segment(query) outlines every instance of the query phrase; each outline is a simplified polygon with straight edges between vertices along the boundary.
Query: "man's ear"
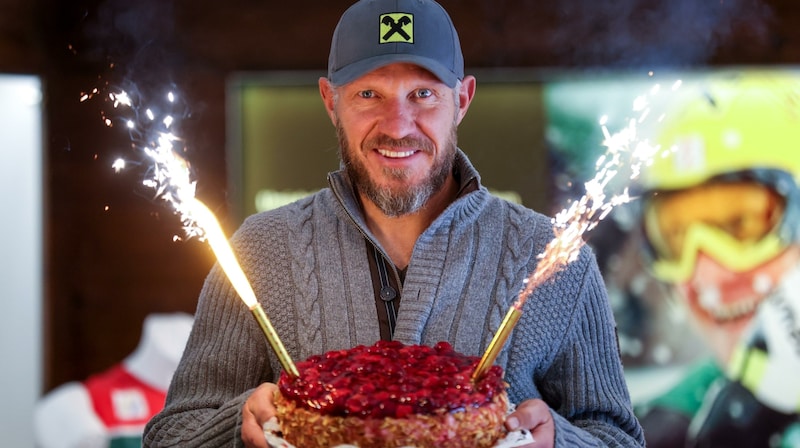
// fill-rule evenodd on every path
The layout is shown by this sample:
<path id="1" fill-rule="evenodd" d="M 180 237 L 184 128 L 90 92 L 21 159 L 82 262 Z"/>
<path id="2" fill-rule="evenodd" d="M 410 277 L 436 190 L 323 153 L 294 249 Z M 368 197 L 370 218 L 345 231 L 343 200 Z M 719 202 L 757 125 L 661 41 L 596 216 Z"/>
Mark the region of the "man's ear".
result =
<path id="1" fill-rule="evenodd" d="M 461 83 L 460 90 L 458 93 L 459 97 L 459 108 L 457 120 L 457 124 L 459 124 L 465 116 L 473 98 L 476 90 L 476 78 L 471 75 L 466 75 Z"/>
<path id="2" fill-rule="evenodd" d="M 335 121 L 334 104 L 335 104 L 334 97 L 335 93 L 334 88 L 331 84 L 328 79 L 324 77 L 320 77 L 318 81 L 320 94 L 327 113 L 332 123 L 335 125 Z"/>

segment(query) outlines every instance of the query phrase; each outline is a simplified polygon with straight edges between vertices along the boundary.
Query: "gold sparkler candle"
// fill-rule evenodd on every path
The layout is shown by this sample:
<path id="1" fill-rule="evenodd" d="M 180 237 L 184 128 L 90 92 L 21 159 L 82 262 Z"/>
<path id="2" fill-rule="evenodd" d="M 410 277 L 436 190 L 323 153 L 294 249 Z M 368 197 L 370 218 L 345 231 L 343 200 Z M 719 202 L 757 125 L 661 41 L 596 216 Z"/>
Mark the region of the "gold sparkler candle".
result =
<path id="1" fill-rule="evenodd" d="M 204 229 L 206 238 L 215 254 L 220 265 L 236 291 L 254 316 L 266 337 L 270 345 L 276 354 L 281 365 L 286 372 L 293 377 L 298 377 L 299 373 L 295 365 L 259 302 L 258 302 L 254 292 L 231 248 L 224 233 L 214 215 L 201 201 L 194 199 L 189 206 L 192 218 Z"/>
<path id="2" fill-rule="evenodd" d="M 150 179 L 144 181 L 145 185 L 156 190 L 156 195 L 170 203 L 181 217 L 188 235 L 202 237 L 209 243 L 221 267 L 239 296 L 254 316 L 284 370 L 293 377 L 299 376 L 297 369 L 257 298 L 232 249 L 216 217 L 202 202 L 195 198 L 195 183 L 191 178 L 187 162 L 176 153 L 172 143 L 180 139 L 169 130 L 174 122 L 172 115 L 165 115 L 158 123 L 159 130 L 156 134 L 154 143 L 143 148 L 144 152 L 153 162 Z M 115 109 L 121 105 L 131 108 L 132 100 L 125 91 L 108 95 Z M 156 123 L 156 114 L 149 108 L 142 114 L 151 123 Z M 136 130 L 138 123 L 128 119 L 126 124 L 129 129 Z M 124 163 L 118 159 L 112 166 L 117 171 L 124 167 Z M 175 95 L 171 91 L 166 96 L 170 103 L 175 101 Z M 98 92 L 96 90 L 89 94 L 82 95 L 82 102 Z M 110 119 L 106 119 L 106 125 L 111 125 Z"/>
<path id="3" fill-rule="evenodd" d="M 509 336 L 512 330 L 521 316 L 522 310 L 512 305 L 509 309 L 488 347 L 485 353 L 480 360 L 471 377 L 472 381 L 476 382 L 482 378 L 489 370 L 498 356 Z"/>
<path id="4" fill-rule="evenodd" d="M 660 149 L 637 139 L 636 124 L 646 118 L 650 113 L 649 102 L 644 94 L 634 99 L 633 110 L 640 113 L 638 119 L 628 121 L 628 126 L 612 135 L 605 125 L 605 116 L 600 121 L 606 152 L 596 162 L 596 176 L 585 184 L 586 193 L 567 208 L 558 213 L 553 220 L 555 237 L 537 257 L 539 262 L 536 268 L 524 282 L 524 287 L 502 321 L 472 375 L 473 382 L 479 380 L 495 362 L 504 344 L 521 316 L 524 303 L 537 287 L 566 265 L 577 258 L 584 243 L 583 235 L 592 229 L 618 205 L 631 201 L 627 187 L 619 194 L 607 198 L 606 188 L 623 167 L 630 169 L 630 180 L 638 177 L 642 164 L 648 163 Z M 649 94 L 654 95 L 659 92 L 660 86 L 656 84 Z M 679 81 L 673 85 L 673 91 L 681 86 Z"/>

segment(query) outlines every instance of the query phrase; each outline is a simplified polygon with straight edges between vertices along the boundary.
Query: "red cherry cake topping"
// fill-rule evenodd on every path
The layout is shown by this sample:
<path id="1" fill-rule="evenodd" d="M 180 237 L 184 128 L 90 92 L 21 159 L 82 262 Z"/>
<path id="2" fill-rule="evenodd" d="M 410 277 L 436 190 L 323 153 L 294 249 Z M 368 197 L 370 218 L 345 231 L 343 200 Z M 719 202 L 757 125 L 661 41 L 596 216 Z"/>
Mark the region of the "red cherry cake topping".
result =
<path id="1" fill-rule="evenodd" d="M 412 414 L 438 414 L 463 410 L 469 407 L 479 407 L 489 402 L 505 389 L 500 366 L 494 366 L 476 383 L 472 383 L 471 376 L 480 358 L 459 354 L 446 342 L 440 342 L 432 347 L 420 345 L 405 345 L 396 341 L 379 341 L 371 346 L 357 346 L 348 350 L 331 351 L 297 363 L 299 377 L 295 378 L 283 373 L 278 383 L 282 395 L 302 407 L 314 410 L 324 415 L 331 415 L 382 418 L 388 417 L 403 418 Z"/>

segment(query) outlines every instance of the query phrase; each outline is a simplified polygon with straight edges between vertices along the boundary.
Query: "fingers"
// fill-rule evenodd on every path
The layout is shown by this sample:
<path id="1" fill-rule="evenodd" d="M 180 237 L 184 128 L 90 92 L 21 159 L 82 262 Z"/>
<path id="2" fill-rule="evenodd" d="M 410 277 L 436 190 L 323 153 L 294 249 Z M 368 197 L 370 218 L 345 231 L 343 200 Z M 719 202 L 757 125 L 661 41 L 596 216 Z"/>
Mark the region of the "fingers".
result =
<path id="1" fill-rule="evenodd" d="M 242 407 L 242 424 L 241 437 L 246 447 L 257 448 L 267 448 L 267 444 L 263 428 L 263 424 L 277 413 L 273 403 L 274 394 L 277 390 L 277 385 L 270 383 L 264 383 L 254 390 Z"/>
<path id="2" fill-rule="evenodd" d="M 543 401 L 539 399 L 532 399 L 524 402 L 519 405 L 514 412 L 507 417 L 505 424 L 507 429 L 511 431 L 523 428 L 530 429 L 535 442 L 532 446 L 539 447 L 552 447 L 554 444 L 555 428 L 550 409 L 548 405 Z"/>

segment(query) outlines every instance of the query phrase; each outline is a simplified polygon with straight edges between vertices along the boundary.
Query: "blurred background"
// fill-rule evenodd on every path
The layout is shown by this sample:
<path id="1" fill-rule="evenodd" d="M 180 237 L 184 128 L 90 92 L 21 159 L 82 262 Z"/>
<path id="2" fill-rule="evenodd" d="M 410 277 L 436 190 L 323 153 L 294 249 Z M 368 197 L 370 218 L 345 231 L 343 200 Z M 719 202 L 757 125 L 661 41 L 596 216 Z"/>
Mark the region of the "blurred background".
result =
<path id="1" fill-rule="evenodd" d="M 136 99 L 134 114 L 159 105 L 167 92 L 175 92 L 180 100 L 168 106 L 197 182 L 197 196 L 212 209 L 230 234 L 246 215 L 325 186 L 325 173 L 337 168 L 334 134 L 317 99 L 316 78 L 324 73 L 332 30 L 350 0 L 228 1 L 139 0 L 135 1 L 0 0 L 0 206 L 7 214 L 0 228 L 0 358 L 6 360 L 0 375 L 0 390 L 8 405 L 0 411 L 0 445 L 33 446 L 31 414 L 38 398 L 66 383 L 81 380 L 122 360 L 138 346 L 145 318 L 152 313 L 193 312 L 202 282 L 215 257 L 203 242 L 185 238 L 179 217 L 141 183 L 150 167 L 137 147 L 137 136 L 104 121 L 123 115 L 108 99 L 107 92 L 126 90 Z M 609 90 L 602 80 L 615 79 L 619 85 L 646 88 L 654 80 L 748 68 L 791 70 L 800 60 L 800 4 L 787 0 L 662 1 L 648 0 L 542 2 L 533 0 L 441 0 L 459 30 L 467 69 L 478 76 L 478 97 L 460 132 L 459 141 L 493 191 L 553 215 L 589 176 L 581 169 L 600 154 L 592 150 L 562 158 L 549 132 L 557 104 L 573 101 L 566 90 L 580 96 L 581 82 L 571 88 L 563 81 L 599 81 L 594 90 Z M 694 357 L 698 346 L 670 342 L 667 353 L 639 349 L 623 350 L 629 365 Z M 621 100 L 588 94 L 581 98 L 602 98 L 590 110 L 624 115 L 633 96 L 629 90 Z M 642 318 L 640 305 L 618 301 L 622 325 Z M 618 251 L 602 247 L 609 238 L 592 241 L 601 256 Z M 127 160 L 127 168 L 117 173 L 111 165 L 119 158 Z M 661 327 L 659 337 L 673 333 Z"/>

